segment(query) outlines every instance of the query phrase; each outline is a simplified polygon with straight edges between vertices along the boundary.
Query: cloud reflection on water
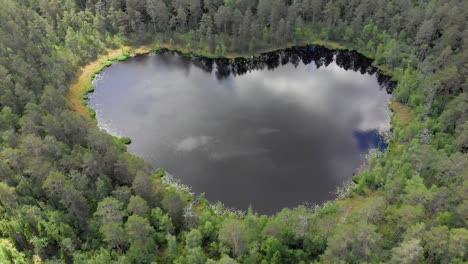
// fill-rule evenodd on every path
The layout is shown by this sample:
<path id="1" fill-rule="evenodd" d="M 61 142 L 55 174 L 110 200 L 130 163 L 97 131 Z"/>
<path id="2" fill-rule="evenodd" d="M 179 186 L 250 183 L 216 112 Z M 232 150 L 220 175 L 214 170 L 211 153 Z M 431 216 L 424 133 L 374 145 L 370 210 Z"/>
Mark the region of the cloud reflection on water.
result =
<path id="1" fill-rule="evenodd" d="M 97 109 L 97 119 L 100 126 L 104 124 L 111 133 L 116 131 L 133 139 L 128 150 L 145 158 L 156 167 L 164 167 L 198 193 L 205 192 L 208 199 L 212 201 L 220 200 L 229 206 L 245 209 L 250 205 L 261 212 L 270 213 L 286 206 L 296 206 L 305 201 L 320 202 L 333 197 L 331 193 L 340 184 L 351 177 L 353 172 L 362 162 L 361 154 L 365 151 L 367 139 L 364 132 L 388 130 L 390 125 L 389 96 L 378 84 L 376 76 L 342 69 L 333 61 L 326 67 L 317 68 L 314 63 L 305 65 L 301 62 L 296 66 L 289 64 L 270 70 L 255 70 L 241 76 L 218 76 L 192 64 L 188 59 L 168 54 L 158 54 L 118 63 L 106 69 L 102 79 L 96 86 L 95 93 L 90 96 L 90 104 Z"/>

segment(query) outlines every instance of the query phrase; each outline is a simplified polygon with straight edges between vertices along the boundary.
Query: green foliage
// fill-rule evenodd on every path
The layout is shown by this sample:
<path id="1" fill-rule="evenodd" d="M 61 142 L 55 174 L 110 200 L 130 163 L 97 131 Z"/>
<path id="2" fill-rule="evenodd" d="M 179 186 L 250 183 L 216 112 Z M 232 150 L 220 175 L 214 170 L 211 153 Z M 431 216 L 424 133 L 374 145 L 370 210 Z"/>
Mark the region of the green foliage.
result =
<path id="1" fill-rule="evenodd" d="M 148 215 L 149 211 L 149 207 L 146 201 L 142 198 L 138 196 L 131 196 L 127 207 L 127 211 L 132 214 L 138 215 L 144 217 L 145 217 Z"/>
<path id="2" fill-rule="evenodd" d="M 234 257 L 238 257 L 242 255 L 247 249 L 247 235 L 244 227 L 242 223 L 238 220 L 233 220 L 229 219 L 224 223 L 219 232 L 219 238 L 220 242 L 229 247 L 231 252 Z"/>
<path id="3" fill-rule="evenodd" d="M 183 199 L 182 195 L 174 191 L 168 191 L 170 192 L 166 193 L 163 199 L 162 204 L 163 207 L 171 218 L 173 222 L 176 229 L 180 230 L 183 226 L 184 217 L 183 216 L 183 211 L 185 207 L 186 203 Z"/>
<path id="4" fill-rule="evenodd" d="M 121 137 L 123 138 L 119 138 L 119 141 L 124 144 L 127 145 L 131 144 L 132 141 L 131 138 L 127 137 Z"/>
<path id="5" fill-rule="evenodd" d="M 201 246 L 202 239 L 202 235 L 200 231 L 196 229 L 192 229 L 186 236 L 186 246 L 189 248 L 195 248 Z"/>
<path id="6" fill-rule="evenodd" d="M 16 1 L 0 0 L 0 196 L 0 263 L 29 263 L 38 258 L 50 263 L 313 263 L 320 261 L 327 263 L 467 263 L 466 201 L 468 156 L 468 103 L 466 75 L 467 53 L 465 45 L 468 3 L 461 1 L 281 1 L 154 0 L 100 1 Z M 354 178 L 357 184 L 348 197 L 312 208 L 302 207 L 284 210 L 272 216 L 260 216 L 251 211 L 245 214 L 236 214 L 217 206 L 211 206 L 204 197 L 192 197 L 186 192 L 165 183 L 165 172 L 161 169 L 154 171 L 144 161 L 125 152 L 125 144 L 131 144 L 130 138 L 114 138 L 98 130 L 94 124 L 71 111 L 67 101 L 67 89 L 79 67 L 93 60 L 107 48 L 116 48 L 154 42 L 154 47 L 168 47 L 189 54 L 236 57 L 288 46 L 314 43 L 333 48 L 350 48 L 375 59 L 374 64 L 399 82 L 393 93 L 401 105 L 394 107 L 393 131 L 387 152 L 371 158 L 367 167 Z M 116 61 L 127 60 L 131 52 L 124 52 L 99 64 L 93 75 Z M 87 82 L 85 90 L 91 92 L 94 86 Z"/>
<path id="7" fill-rule="evenodd" d="M 376 227 L 363 222 L 356 223 L 347 223 L 341 224 L 337 227 L 337 231 L 330 238 L 329 245 L 323 256 L 324 262 L 331 263 L 335 263 L 341 261 L 351 262 L 357 259 L 361 259 L 367 262 L 375 262 L 375 260 L 379 258 L 381 248 L 382 238 L 376 231 Z"/>
<path id="8" fill-rule="evenodd" d="M 122 54 L 115 58 L 115 60 L 122 61 L 127 60 L 130 56 L 131 54 L 127 51 L 123 52 Z"/>
<path id="9" fill-rule="evenodd" d="M 396 247 L 392 250 L 392 256 L 390 262 L 391 263 L 406 263 L 404 264 L 419 263 L 423 258 L 423 249 L 420 245 L 421 240 L 413 239 L 411 240 L 402 242 L 400 246 Z"/>
<path id="10" fill-rule="evenodd" d="M 0 262 L 3 263 L 18 263 L 16 264 L 28 263 L 27 260 L 26 256 L 22 253 L 21 253 L 12 245 L 11 241 L 10 241 L 6 239 L 0 239 Z"/>

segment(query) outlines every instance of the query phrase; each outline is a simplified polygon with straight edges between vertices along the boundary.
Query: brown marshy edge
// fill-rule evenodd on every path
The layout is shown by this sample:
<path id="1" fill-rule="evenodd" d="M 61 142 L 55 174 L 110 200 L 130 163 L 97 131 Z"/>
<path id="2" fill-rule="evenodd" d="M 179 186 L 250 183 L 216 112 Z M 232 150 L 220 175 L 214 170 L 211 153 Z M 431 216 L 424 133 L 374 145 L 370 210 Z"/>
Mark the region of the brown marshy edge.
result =
<path id="1" fill-rule="evenodd" d="M 71 104 L 72 109 L 82 115 L 89 118 L 95 122 L 96 122 L 95 116 L 96 114 L 94 110 L 88 106 L 86 101 L 88 93 L 89 93 L 94 91 L 93 82 L 94 77 L 104 68 L 110 66 L 115 61 L 122 61 L 136 55 L 149 53 L 152 49 L 148 46 L 142 46 L 135 49 L 128 46 L 116 49 L 107 49 L 104 54 L 94 61 L 80 68 L 77 74 L 73 79 L 68 94 L 68 98 Z M 131 139 L 127 137 L 119 138 L 114 136 L 114 140 L 118 143 L 126 145 L 131 144 Z"/>
<path id="2" fill-rule="evenodd" d="M 102 69 L 111 65 L 115 61 L 122 61 L 136 55 L 149 53 L 152 49 L 148 46 L 144 46 L 134 49 L 128 46 L 116 49 L 107 49 L 104 54 L 94 61 L 80 68 L 77 74 L 72 80 L 68 95 L 68 98 L 71 103 L 72 109 L 82 115 L 90 118 L 95 121 L 95 111 L 88 106 L 86 102 L 87 94 L 94 90 L 92 82 L 96 74 L 98 74 Z"/>
<path id="3" fill-rule="evenodd" d="M 390 107 L 393 112 L 394 116 L 394 119 L 399 119 L 397 120 L 392 120 L 392 123 L 396 123 L 394 122 L 397 121 L 401 123 L 400 125 L 405 126 L 409 123 L 411 119 L 410 110 L 408 106 L 401 103 L 395 100 L 392 100 Z"/>

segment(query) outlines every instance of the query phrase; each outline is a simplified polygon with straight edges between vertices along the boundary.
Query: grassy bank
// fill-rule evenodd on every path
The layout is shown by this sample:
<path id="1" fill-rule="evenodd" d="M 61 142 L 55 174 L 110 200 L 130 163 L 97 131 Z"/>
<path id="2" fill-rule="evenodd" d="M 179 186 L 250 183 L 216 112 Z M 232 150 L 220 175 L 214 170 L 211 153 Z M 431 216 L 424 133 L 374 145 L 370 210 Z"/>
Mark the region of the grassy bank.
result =
<path id="1" fill-rule="evenodd" d="M 80 68 L 77 74 L 73 80 L 68 93 L 68 98 L 72 106 L 73 110 L 83 115 L 94 119 L 95 115 L 95 111 L 91 108 L 86 104 L 87 94 L 93 91 L 93 79 L 102 69 L 111 65 L 115 61 L 122 61 L 136 55 L 148 53 L 152 50 L 150 46 L 143 46 L 135 48 L 128 46 L 116 49 L 107 49 L 101 57 Z"/>

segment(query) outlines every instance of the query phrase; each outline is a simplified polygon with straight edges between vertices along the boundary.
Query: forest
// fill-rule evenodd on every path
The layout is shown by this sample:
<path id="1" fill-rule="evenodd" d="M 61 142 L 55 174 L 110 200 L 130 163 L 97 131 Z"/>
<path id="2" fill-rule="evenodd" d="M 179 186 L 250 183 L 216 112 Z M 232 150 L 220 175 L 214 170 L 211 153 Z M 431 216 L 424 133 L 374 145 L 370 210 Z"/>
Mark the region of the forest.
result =
<path id="1" fill-rule="evenodd" d="M 466 263 L 468 243 L 467 218 L 468 212 L 468 37 L 468 2 L 463 0 L 349 0 L 9 0 L 0 1 L 0 263 L 350 263 Z M 128 46 L 152 45 L 210 57 L 235 57 L 306 44 L 319 44 L 333 48 L 354 50 L 374 60 L 374 65 L 393 78 L 397 84 L 393 92 L 393 130 L 387 151 L 371 156 L 367 167 L 353 178 L 354 183 L 340 189 L 338 199 L 321 204 L 286 208 L 272 216 L 261 215 L 252 210 L 241 212 L 208 202 L 203 195 L 195 196 L 160 169 L 155 170 L 142 159 L 126 152 L 126 146 L 99 129 L 91 119 L 74 111 L 67 97 L 72 80 L 82 67 L 112 49 Z"/>

